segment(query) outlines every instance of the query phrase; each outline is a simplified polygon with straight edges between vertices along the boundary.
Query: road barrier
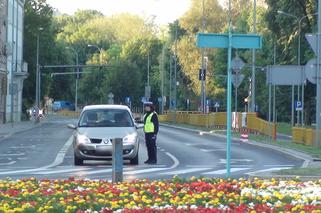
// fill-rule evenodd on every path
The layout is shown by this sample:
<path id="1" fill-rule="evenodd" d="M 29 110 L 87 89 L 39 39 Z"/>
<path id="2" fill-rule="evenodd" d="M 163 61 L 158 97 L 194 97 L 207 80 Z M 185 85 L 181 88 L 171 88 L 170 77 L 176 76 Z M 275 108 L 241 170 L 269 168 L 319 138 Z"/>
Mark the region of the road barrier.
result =
<path id="1" fill-rule="evenodd" d="M 79 118 L 80 112 L 78 111 L 60 110 L 62 111 L 58 111 L 57 115 L 58 113 L 58 115 L 70 117 L 75 118 Z"/>
<path id="2" fill-rule="evenodd" d="M 186 112 L 178 111 L 176 112 L 169 112 L 165 114 L 159 116 L 159 120 L 162 122 L 174 122 L 191 125 L 204 127 L 211 128 L 215 128 L 219 129 L 226 128 L 226 119 L 227 115 L 226 112 L 221 112 L 206 114 L 201 114 L 198 112 Z M 245 122 L 242 113 L 236 113 L 233 128 L 236 131 L 240 131 L 240 129 L 246 126 L 246 128 L 249 132 L 254 133 L 262 134 L 270 136 L 275 140 L 276 138 L 276 123 L 270 123 L 260 118 L 258 118 L 256 113 L 246 113 L 246 117 Z"/>
<path id="3" fill-rule="evenodd" d="M 292 130 L 292 138 L 293 142 L 300 144 L 303 144 L 308 146 L 312 146 L 315 139 L 315 130 L 311 128 L 307 128 L 293 127 Z M 320 139 L 321 137 L 321 131 L 320 133 Z"/>

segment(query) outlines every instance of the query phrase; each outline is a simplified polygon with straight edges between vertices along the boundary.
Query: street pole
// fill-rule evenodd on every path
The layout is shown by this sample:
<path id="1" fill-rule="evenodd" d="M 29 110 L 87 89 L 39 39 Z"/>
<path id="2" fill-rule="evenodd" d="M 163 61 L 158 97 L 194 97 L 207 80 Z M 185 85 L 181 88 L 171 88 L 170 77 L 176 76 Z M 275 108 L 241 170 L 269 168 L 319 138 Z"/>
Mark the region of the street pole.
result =
<path id="1" fill-rule="evenodd" d="M 320 115 L 321 107 L 321 93 L 320 88 L 321 90 L 320 71 L 320 61 L 321 63 L 320 56 L 320 47 L 321 23 L 321 0 L 318 0 L 318 25 L 317 44 L 317 85 L 316 90 L 317 88 L 316 112 L 316 123 L 315 140 L 314 147 L 319 148 L 320 146 L 320 123 L 321 113 Z"/>
<path id="2" fill-rule="evenodd" d="M 229 0 L 229 38 L 228 57 L 228 68 L 227 73 L 228 71 L 227 84 L 227 131 L 227 145 L 226 150 L 227 154 L 226 158 L 226 164 L 227 162 L 226 169 L 227 177 L 230 177 L 230 163 L 231 155 L 230 157 L 231 149 L 231 123 L 232 125 L 231 118 L 231 89 L 232 79 L 231 81 L 232 75 L 231 65 L 232 55 L 232 40 L 231 21 L 231 0 Z"/>
<path id="3" fill-rule="evenodd" d="M 36 100 L 37 114 L 35 120 L 35 121 L 37 124 L 40 120 L 38 115 L 40 107 L 40 80 L 41 76 L 40 73 L 39 56 L 40 52 L 39 48 L 40 44 L 40 31 L 41 31 L 44 29 L 41 27 L 38 28 L 37 37 L 37 54 L 36 59 L 37 57 L 36 68 Z"/>
<path id="4" fill-rule="evenodd" d="M 178 30 L 178 21 L 176 21 L 175 39 L 175 55 L 174 72 L 174 83 L 175 81 L 174 88 L 174 109 L 176 112 L 177 108 L 177 38 L 178 34 L 177 36 Z"/>
<path id="5" fill-rule="evenodd" d="M 205 80 L 206 76 L 204 74 L 204 76 L 201 80 L 201 102 L 202 112 L 204 113 L 206 112 L 205 102 Z M 205 55 L 204 51 L 205 51 L 203 47 L 201 50 L 201 61 L 202 73 L 204 73 L 205 64 L 204 59 L 204 55 Z M 204 8 L 204 0 L 202 2 L 202 30 L 203 34 L 205 30 L 205 25 Z"/>
<path id="6" fill-rule="evenodd" d="M 251 80 L 252 85 L 251 90 L 252 88 L 252 93 L 251 104 L 252 112 L 255 112 L 255 101 L 256 103 L 255 96 L 256 96 L 255 91 L 256 80 L 255 77 L 255 63 L 256 59 L 255 50 L 254 48 L 252 51 L 252 82 Z M 253 34 L 256 34 L 256 0 L 254 0 L 253 9 Z"/>
<path id="7" fill-rule="evenodd" d="M 171 111 L 172 107 L 172 57 L 170 53 L 170 61 L 169 59 L 170 64 L 169 69 L 170 69 L 170 73 L 169 86 L 170 86 L 169 91 L 169 108 Z"/>
<path id="8" fill-rule="evenodd" d="M 160 112 L 161 110 L 161 114 L 165 113 L 164 112 L 164 84 L 165 68 L 164 62 L 165 52 L 165 46 L 163 46 L 162 53 L 162 57 L 161 70 L 160 68 L 161 72 L 161 96 L 162 98 Z"/>

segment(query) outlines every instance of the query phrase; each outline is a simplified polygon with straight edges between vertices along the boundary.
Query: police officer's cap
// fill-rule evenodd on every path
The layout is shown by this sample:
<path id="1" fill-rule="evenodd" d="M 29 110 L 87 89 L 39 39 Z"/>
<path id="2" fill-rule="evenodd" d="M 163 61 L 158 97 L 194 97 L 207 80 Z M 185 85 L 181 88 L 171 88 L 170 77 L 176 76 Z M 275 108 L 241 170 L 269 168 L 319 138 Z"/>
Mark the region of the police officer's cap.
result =
<path id="1" fill-rule="evenodd" d="M 153 106 L 153 102 L 144 102 L 144 105 L 147 106 Z"/>

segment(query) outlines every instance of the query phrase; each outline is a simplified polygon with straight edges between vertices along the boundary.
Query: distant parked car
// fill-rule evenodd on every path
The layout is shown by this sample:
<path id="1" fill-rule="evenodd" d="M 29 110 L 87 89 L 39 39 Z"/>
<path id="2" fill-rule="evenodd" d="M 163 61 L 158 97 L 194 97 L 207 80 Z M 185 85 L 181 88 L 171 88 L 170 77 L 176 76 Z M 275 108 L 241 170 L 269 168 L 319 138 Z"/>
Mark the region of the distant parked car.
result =
<path id="1" fill-rule="evenodd" d="M 67 101 L 56 101 L 54 102 L 52 107 L 53 111 L 68 110 L 74 111 L 75 109 L 75 105 Z"/>

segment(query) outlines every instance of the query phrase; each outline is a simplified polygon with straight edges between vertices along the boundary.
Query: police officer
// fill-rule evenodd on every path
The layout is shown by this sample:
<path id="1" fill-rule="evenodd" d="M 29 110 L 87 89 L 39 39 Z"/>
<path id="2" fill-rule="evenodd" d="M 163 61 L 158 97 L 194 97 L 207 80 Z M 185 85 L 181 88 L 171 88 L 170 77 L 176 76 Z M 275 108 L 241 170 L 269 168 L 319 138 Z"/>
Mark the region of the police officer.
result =
<path id="1" fill-rule="evenodd" d="M 153 103 L 151 102 L 145 102 L 144 105 L 145 112 L 144 119 L 144 125 L 145 139 L 148 155 L 148 159 L 143 163 L 152 164 L 156 164 L 157 162 L 157 152 L 156 141 L 157 135 L 159 128 L 158 116 L 154 109 Z"/>

